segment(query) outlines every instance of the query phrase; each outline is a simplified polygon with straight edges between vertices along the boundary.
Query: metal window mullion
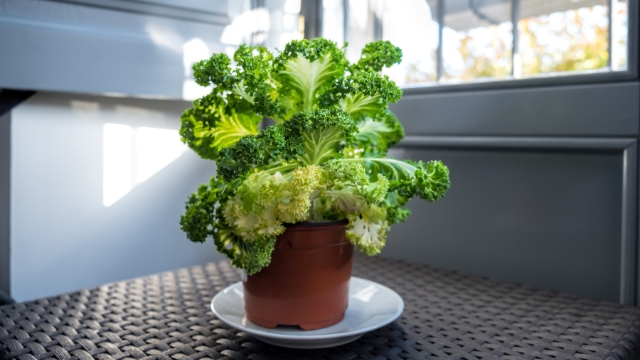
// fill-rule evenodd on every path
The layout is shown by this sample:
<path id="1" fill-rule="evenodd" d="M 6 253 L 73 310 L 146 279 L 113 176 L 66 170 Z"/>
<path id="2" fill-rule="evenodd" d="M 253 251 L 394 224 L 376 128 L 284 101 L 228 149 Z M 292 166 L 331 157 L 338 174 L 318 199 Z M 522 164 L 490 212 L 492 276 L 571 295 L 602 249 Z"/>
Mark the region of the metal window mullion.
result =
<path id="1" fill-rule="evenodd" d="M 259 45 L 265 45 L 266 38 L 258 42 L 255 40 L 261 28 L 260 19 L 257 12 L 253 12 L 253 20 L 251 24 L 250 43 L 252 46 Z M 254 11 L 261 8 L 265 8 L 265 0 L 250 0 L 250 9 Z"/>
<path id="2" fill-rule="evenodd" d="M 627 56 L 627 68 L 638 80 L 638 72 L 640 68 L 640 58 L 638 48 L 639 47 L 638 43 L 640 35 L 638 22 L 640 22 L 639 5 L 637 1 L 627 1 L 628 11 Z"/>
<path id="3" fill-rule="evenodd" d="M 520 0 L 512 0 L 511 7 L 512 34 L 512 62 L 511 75 L 513 76 L 520 75 L 515 73 L 516 63 L 519 62 L 518 55 L 519 57 L 519 33 L 518 26 L 520 18 L 520 7 L 521 3 Z"/>
<path id="4" fill-rule="evenodd" d="M 437 7 L 438 34 L 437 63 L 436 76 L 437 74 L 436 82 L 439 83 L 443 75 L 444 66 L 443 65 L 443 30 L 444 24 L 445 4 L 445 0 L 438 0 Z"/>
<path id="5" fill-rule="evenodd" d="M 609 18 L 608 27 L 608 54 L 607 67 L 608 65 L 610 71 L 613 71 L 612 62 L 612 53 L 613 45 L 612 47 L 613 35 L 613 21 L 614 17 L 613 8 L 613 2 L 616 0 L 608 0 L 608 20 Z"/>
<path id="6" fill-rule="evenodd" d="M 310 39 L 316 38 L 322 36 L 323 5 L 322 0 L 306 0 L 301 2 L 301 6 L 300 13 L 304 18 L 304 39 Z"/>
<path id="7" fill-rule="evenodd" d="M 343 0 L 342 4 L 343 6 L 343 43 L 349 42 L 348 41 L 349 18 L 349 9 L 350 3 L 349 5 L 349 0 Z"/>
<path id="8" fill-rule="evenodd" d="M 382 11 L 383 7 L 383 0 L 374 0 L 370 2 L 372 12 L 373 28 L 373 41 L 383 40 L 383 25 L 382 21 L 383 21 L 382 17 L 383 15 Z"/>

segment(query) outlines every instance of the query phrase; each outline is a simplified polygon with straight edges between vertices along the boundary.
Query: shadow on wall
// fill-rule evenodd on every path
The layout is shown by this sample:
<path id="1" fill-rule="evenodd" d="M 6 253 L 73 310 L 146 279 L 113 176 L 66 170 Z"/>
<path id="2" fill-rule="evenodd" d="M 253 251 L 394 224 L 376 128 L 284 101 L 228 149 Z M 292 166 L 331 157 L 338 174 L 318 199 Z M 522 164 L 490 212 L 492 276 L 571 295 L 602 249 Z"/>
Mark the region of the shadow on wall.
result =
<path id="1" fill-rule="evenodd" d="M 177 132 L 181 112 L 188 106 L 188 102 L 127 99 L 39 93 L 12 111 L 11 292 L 15 300 L 22 301 L 209 261 L 219 257 L 211 242 L 202 245 L 190 243 L 180 229 L 179 222 L 187 196 L 216 173 L 213 162 L 203 160 L 181 144 Z"/>

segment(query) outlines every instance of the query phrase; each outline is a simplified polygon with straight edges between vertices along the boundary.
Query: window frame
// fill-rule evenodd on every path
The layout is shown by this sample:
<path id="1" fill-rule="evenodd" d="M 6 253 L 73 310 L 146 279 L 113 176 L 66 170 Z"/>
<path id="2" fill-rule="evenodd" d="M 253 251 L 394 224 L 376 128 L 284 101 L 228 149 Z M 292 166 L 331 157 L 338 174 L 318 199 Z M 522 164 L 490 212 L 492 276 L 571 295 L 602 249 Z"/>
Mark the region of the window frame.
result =
<path id="1" fill-rule="evenodd" d="M 479 81 L 452 84 L 432 83 L 400 86 L 405 95 L 429 94 L 466 91 L 475 91 L 522 88 L 533 87 L 575 85 L 632 81 L 638 79 L 638 27 L 638 9 L 639 5 L 637 1 L 628 0 L 628 17 L 627 62 L 627 69 L 620 71 L 606 71 L 590 73 L 568 74 L 556 74 L 542 75 L 529 78 Z M 437 65 L 438 79 L 440 78 L 443 64 L 442 59 L 442 26 L 439 26 L 438 59 Z M 437 22 L 441 25 L 445 15 L 444 0 L 438 0 L 437 15 Z M 518 6 L 520 0 L 511 0 L 513 7 Z M 514 34 L 514 44 L 518 42 L 516 34 Z M 613 0 L 608 0 L 610 10 Z M 512 21 L 517 20 L 517 16 L 513 15 Z M 611 29 L 611 20 L 608 25 Z"/>

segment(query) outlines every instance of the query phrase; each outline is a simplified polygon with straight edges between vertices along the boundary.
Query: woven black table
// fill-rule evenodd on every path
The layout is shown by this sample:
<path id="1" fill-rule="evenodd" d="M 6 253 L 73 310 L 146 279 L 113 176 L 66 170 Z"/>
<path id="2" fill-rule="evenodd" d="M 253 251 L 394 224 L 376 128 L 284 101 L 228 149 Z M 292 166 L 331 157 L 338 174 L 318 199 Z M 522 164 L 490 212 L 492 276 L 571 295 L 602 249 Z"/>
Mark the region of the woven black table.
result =
<path id="1" fill-rule="evenodd" d="M 0 358 L 25 360 L 58 359 L 100 360 L 143 359 L 179 360 L 300 358 L 305 359 L 543 359 L 634 359 L 640 357 L 640 309 L 529 288 L 386 259 L 357 257 L 353 274 L 389 286 L 404 298 L 406 309 L 398 321 L 364 336 L 358 341 L 332 349 L 308 350 L 290 350 L 264 344 L 252 336 L 229 327 L 217 319 L 209 309 L 210 300 L 216 292 L 239 280 L 239 275 L 226 261 L 165 273 L 37 301 L 0 307 Z"/>

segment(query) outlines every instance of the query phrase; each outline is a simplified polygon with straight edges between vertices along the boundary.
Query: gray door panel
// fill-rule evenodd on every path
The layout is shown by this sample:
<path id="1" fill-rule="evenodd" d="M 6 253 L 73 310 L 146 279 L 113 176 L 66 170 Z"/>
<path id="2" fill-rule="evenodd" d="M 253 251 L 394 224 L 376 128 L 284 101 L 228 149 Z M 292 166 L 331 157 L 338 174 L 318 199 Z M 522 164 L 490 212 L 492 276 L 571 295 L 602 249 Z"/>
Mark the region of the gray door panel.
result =
<path id="1" fill-rule="evenodd" d="M 592 152 L 504 149 L 500 150 L 402 148 L 394 150 L 394 156 L 419 160 L 441 159 L 450 167 L 452 186 L 445 199 L 435 203 L 414 200 L 409 204 L 413 214 L 407 222 L 393 227 L 383 255 L 406 260 L 580 295 L 602 300 L 619 301 L 621 249 L 621 228 L 623 160 L 621 152 L 607 151 Z"/>

